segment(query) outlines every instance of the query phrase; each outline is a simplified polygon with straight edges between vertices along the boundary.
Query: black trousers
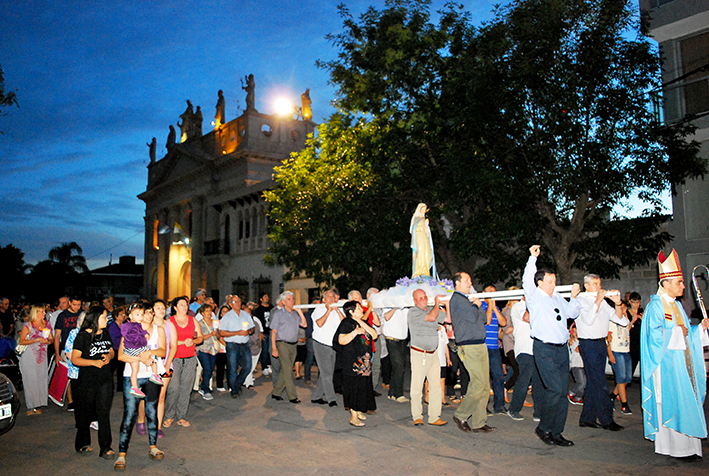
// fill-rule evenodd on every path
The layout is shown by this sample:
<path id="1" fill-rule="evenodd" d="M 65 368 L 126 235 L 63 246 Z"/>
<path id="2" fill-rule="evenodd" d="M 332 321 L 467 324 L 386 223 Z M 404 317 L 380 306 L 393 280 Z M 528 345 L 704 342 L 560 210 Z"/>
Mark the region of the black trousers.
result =
<path id="1" fill-rule="evenodd" d="M 72 386 L 75 409 L 74 413 L 76 428 L 75 448 L 77 452 L 82 448 L 91 445 L 90 425 L 93 418 L 97 419 L 99 427 L 98 438 L 100 450 L 104 452 L 111 448 L 112 440 L 110 422 L 110 413 L 114 391 L 112 376 L 104 382 L 84 381 L 81 378 L 73 381 Z"/>

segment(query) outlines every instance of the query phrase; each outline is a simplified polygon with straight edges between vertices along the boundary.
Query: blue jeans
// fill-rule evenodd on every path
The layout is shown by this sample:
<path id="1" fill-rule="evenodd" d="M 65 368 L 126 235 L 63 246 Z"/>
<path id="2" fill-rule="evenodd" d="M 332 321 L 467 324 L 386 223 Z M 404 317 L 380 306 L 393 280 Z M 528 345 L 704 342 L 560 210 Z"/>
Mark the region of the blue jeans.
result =
<path id="1" fill-rule="evenodd" d="M 214 371 L 216 360 L 216 355 L 209 354 L 204 352 L 198 351 L 197 354 L 198 359 L 203 370 L 202 381 L 200 385 L 200 389 L 205 393 L 211 393 L 210 384 L 212 376 Z"/>
<path id="2" fill-rule="evenodd" d="M 534 415 L 539 415 L 539 410 L 534 395 L 538 392 L 541 385 L 537 369 L 532 354 L 520 353 L 516 358 L 519 370 L 519 375 L 515 383 L 514 392 L 510 401 L 509 410 L 512 413 L 518 413 L 522 410 L 528 391 L 528 387 L 532 385 L 533 398 L 535 402 Z"/>
<path id="3" fill-rule="evenodd" d="M 616 363 L 611 365 L 614 372 L 616 384 L 625 384 L 630 383 L 632 379 L 631 368 L 631 360 L 630 353 L 622 352 L 613 352 L 616 362 Z"/>
<path id="4" fill-rule="evenodd" d="M 260 359 L 262 370 L 266 369 L 268 366 L 272 365 L 271 360 L 271 341 L 270 334 L 264 334 L 264 338 L 261 345 L 262 347 L 260 357 Z"/>
<path id="5" fill-rule="evenodd" d="M 495 412 L 499 412 L 503 410 L 505 405 L 504 396 L 504 377 L 502 367 L 502 360 L 500 350 L 499 348 L 493 349 L 488 348 L 489 370 L 491 381 L 491 387 L 494 393 L 493 404 L 493 408 Z"/>
<path id="6" fill-rule="evenodd" d="M 306 382 L 311 381 L 311 370 L 313 363 L 314 359 L 313 340 L 312 338 L 306 338 L 306 357 L 303 365 L 304 369 L 304 378 Z"/>
<path id="7" fill-rule="evenodd" d="M 232 394 L 237 394 L 241 391 L 241 387 L 251 369 L 251 362 L 252 358 L 249 346 L 247 343 L 242 344 L 230 342 L 226 342 L 227 360 L 227 369 L 229 382 Z"/>
<path id="8" fill-rule="evenodd" d="M 130 394 L 131 385 L 129 377 L 124 377 L 123 386 L 123 396 L 124 408 L 123 417 L 120 428 L 119 451 L 121 454 L 127 452 L 133 428 L 137 420 L 138 414 L 138 407 L 142 399 Z M 139 378 L 137 381 L 138 386 L 145 394 L 145 409 L 147 429 L 149 440 L 149 445 L 156 445 L 158 428 L 157 415 L 157 405 L 160 392 L 160 386 L 150 382 L 148 378 Z"/>

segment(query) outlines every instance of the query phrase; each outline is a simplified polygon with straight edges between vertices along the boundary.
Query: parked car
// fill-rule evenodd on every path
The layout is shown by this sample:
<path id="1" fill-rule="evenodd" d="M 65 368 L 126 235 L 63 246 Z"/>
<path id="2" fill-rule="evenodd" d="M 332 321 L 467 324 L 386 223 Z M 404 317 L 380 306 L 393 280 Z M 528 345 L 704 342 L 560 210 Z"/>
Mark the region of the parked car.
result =
<path id="1" fill-rule="evenodd" d="M 20 399 L 18 393 L 10 379 L 0 372 L 0 436 L 13 428 L 20 408 Z"/>

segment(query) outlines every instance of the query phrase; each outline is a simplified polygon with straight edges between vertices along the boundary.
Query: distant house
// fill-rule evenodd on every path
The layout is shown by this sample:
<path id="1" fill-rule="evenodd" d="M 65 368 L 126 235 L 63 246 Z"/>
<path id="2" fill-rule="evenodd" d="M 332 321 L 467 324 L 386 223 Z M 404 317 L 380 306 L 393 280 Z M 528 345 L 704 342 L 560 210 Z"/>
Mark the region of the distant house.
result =
<path id="1" fill-rule="evenodd" d="M 106 296 L 112 296 L 116 304 L 129 303 L 142 297 L 144 265 L 136 263 L 135 256 L 121 256 L 118 264 L 114 264 L 88 271 L 84 276 L 86 291 L 85 300 L 90 301 L 96 300 L 100 302 Z"/>

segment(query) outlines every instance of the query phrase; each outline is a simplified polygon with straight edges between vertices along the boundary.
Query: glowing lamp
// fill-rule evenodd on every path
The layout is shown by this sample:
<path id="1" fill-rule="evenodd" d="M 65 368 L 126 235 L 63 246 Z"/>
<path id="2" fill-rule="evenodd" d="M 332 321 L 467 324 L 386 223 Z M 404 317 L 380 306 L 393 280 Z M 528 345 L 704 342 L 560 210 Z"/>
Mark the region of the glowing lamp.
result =
<path id="1" fill-rule="evenodd" d="M 275 101 L 274 106 L 277 114 L 282 115 L 288 115 L 293 113 L 294 107 L 292 103 L 288 99 L 284 98 L 280 98 Z"/>

